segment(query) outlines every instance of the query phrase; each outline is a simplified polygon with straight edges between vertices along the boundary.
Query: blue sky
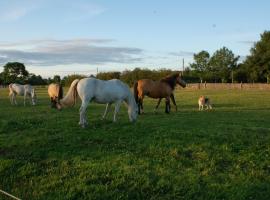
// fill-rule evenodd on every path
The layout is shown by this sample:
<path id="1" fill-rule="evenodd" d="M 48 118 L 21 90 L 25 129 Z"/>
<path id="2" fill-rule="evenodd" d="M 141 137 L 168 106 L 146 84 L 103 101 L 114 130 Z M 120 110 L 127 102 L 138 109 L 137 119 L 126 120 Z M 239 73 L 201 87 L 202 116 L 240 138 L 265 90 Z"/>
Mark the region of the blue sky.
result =
<path id="1" fill-rule="evenodd" d="M 225 45 L 237 55 L 243 57 L 247 55 L 254 42 L 258 41 L 262 32 L 270 29 L 270 1 L 240 0 L 236 1 L 230 0 L 222 1 L 206 0 L 202 1 L 188 0 L 120 0 L 108 1 L 102 0 L 98 1 L 82 0 L 71 1 L 63 0 L 0 0 L 0 68 L 7 62 L 16 61 L 25 63 L 27 69 L 31 72 L 47 77 L 56 74 L 63 75 L 76 73 L 89 75 L 96 72 L 97 68 L 101 71 L 132 69 L 136 67 L 145 67 L 153 69 L 165 68 L 178 69 L 182 68 L 182 61 L 183 57 L 187 66 L 192 60 L 192 55 L 202 50 L 206 50 L 212 53 Z"/>

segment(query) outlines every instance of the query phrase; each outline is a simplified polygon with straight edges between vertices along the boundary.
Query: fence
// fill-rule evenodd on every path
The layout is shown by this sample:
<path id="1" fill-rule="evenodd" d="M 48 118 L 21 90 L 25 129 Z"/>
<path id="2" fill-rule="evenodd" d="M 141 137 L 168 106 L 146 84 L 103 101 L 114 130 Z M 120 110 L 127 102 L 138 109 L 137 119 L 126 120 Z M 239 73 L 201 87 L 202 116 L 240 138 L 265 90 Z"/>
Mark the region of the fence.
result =
<path id="1" fill-rule="evenodd" d="M 194 83 L 190 84 L 187 84 L 187 88 L 192 89 L 215 89 L 219 90 L 223 89 L 234 89 L 247 90 L 251 89 L 266 90 L 270 90 L 270 84 L 264 83 Z"/>

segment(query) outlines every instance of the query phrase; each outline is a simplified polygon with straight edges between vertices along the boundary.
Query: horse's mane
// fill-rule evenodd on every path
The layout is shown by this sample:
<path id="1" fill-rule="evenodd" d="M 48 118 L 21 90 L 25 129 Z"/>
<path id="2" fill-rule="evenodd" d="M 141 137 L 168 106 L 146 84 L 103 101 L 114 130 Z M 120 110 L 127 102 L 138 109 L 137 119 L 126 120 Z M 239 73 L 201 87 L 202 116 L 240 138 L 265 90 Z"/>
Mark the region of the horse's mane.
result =
<path id="1" fill-rule="evenodd" d="M 174 73 L 176 74 L 169 75 L 164 78 L 161 79 L 160 82 L 165 82 L 166 83 L 174 90 L 175 87 L 177 82 L 176 81 L 177 77 L 179 77 L 179 74 L 178 73 Z"/>
<path id="2" fill-rule="evenodd" d="M 59 84 L 58 98 L 58 100 L 62 99 L 63 97 L 63 88 L 61 84 Z"/>

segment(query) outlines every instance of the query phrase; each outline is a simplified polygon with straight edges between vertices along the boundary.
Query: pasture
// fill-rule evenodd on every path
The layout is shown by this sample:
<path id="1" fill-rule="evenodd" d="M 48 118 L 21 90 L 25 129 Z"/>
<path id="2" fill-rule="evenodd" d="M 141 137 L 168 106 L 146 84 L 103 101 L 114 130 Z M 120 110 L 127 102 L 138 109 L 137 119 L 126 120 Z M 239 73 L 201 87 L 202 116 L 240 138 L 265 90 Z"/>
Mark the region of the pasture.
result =
<path id="1" fill-rule="evenodd" d="M 145 114 L 138 117 L 138 121 L 134 124 L 129 123 L 126 108 L 122 104 L 117 123 L 112 123 L 112 113 L 109 114 L 107 120 L 100 120 L 106 105 L 90 104 L 87 111 L 89 126 L 83 130 L 78 124 L 79 118 L 78 110 L 80 105 L 60 111 L 51 109 L 46 89 L 37 89 L 38 102 L 35 107 L 28 105 L 24 108 L 22 98 L 18 97 L 19 106 L 11 106 L 8 97 L 8 89 L 0 89 L 0 189 L 10 193 L 22 199 L 148 199 L 235 199 L 239 200 L 250 199 L 270 199 L 270 90 L 208 90 L 178 89 L 175 93 L 179 112 L 175 112 L 173 106 L 170 114 L 164 114 L 164 99 L 156 115 L 153 111 L 157 101 L 145 98 Z M 214 110 L 210 111 L 199 112 L 197 102 L 199 95 L 206 95 L 211 98 Z M 4 195 L 0 193 L 0 199 L 10 199 Z"/>

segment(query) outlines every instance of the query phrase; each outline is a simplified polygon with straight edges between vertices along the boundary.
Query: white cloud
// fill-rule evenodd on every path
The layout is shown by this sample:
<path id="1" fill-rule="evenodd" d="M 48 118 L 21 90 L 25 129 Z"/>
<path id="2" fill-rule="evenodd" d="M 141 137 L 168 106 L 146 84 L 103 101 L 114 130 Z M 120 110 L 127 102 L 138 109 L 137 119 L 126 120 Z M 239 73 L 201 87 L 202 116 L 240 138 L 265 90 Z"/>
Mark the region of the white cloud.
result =
<path id="1" fill-rule="evenodd" d="M 191 57 L 195 54 L 194 52 L 184 51 L 178 51 L 176 52 L 170 52 L 169 55 L 174 56 Z"/>
<path id="2" fill-rule="evenodd" d="M 114 40 L 104 39 L 83 39 L 61 40 L 48 40 L 37 40 L 15 43 L 0 42 L 0 64 L 4 64 L 7 62 L 15 61 L 22 62 L 28 65 L 45 66 L 58 65 L 81 64 L 95 64 L 122 63 L 129 63 L 138 62 L 142 60 L 142 56 L 143 50 L 138 48 L 128 47 L 117 47 L 107 44 Z"/>
<path id="3" fill-rule="evenodd" d="M 33 11 L 38 8 L 38 1 L 29 0 L 23 1 L 11 1 L 13 0 L 6 2 L 1 4 L 0 9 L 0 21 L 5 22 L 9 22 L 16 21 L 24 17 Z"/>

